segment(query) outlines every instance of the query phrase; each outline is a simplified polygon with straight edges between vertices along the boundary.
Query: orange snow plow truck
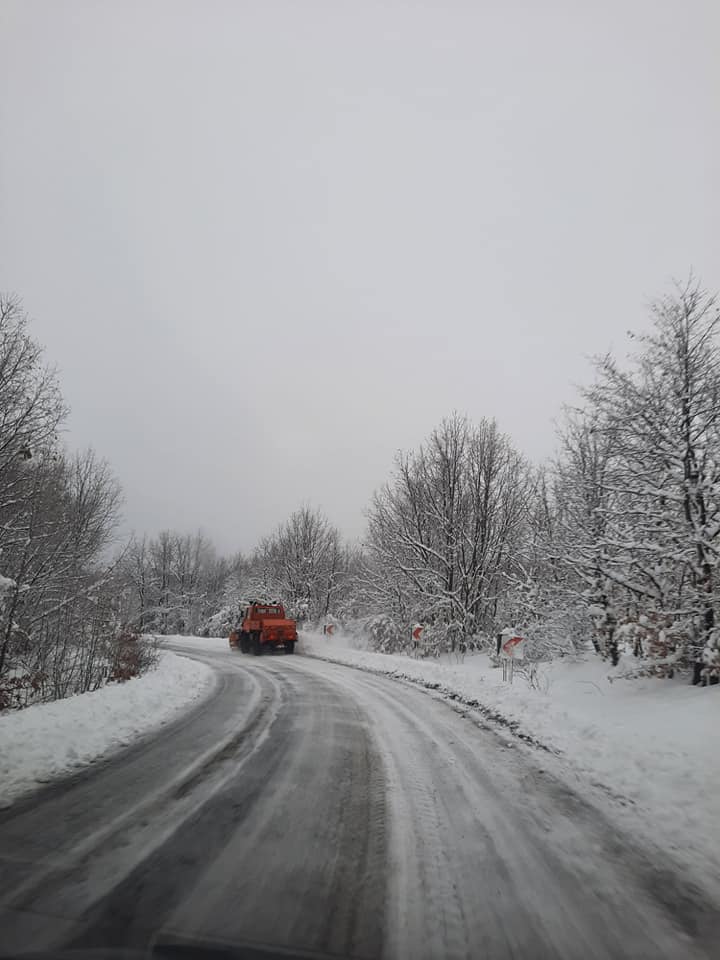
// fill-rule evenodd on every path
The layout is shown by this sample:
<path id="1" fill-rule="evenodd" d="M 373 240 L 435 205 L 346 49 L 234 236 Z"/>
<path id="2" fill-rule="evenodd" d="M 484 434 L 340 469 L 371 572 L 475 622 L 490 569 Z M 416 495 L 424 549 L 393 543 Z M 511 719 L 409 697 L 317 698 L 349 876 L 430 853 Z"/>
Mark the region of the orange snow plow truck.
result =
<path id="1" fill-rule="evenodd" d="M 253 602 L 244 609 L 242 623 L 230 633 L 229 644 L 231 649 L 239 649 L 243 653 L 251 653 L 258 656 L 265 652 L 283 648 L 286 653 L 293 654 L 297 640 L 297 628 L 296 621 L 286 618 L 284 608 L 281 604 Z"/>

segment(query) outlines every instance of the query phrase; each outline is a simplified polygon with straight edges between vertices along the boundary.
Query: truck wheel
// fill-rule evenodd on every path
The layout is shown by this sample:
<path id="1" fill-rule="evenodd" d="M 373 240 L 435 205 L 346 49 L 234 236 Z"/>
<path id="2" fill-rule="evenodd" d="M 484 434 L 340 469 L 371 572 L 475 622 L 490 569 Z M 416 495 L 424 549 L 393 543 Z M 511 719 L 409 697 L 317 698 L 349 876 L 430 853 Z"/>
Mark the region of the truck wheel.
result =
<path id="1" fill-rule="evenodd" d="M 285 645 L 285 650 L 287 654 L 294 654 L 295 652 L 295 642 L 290 642 Z"/>
<path id="2" fill-rule="evenodd" d="M 255 634 L 252 639 L 251 651 L 254 656 L 259 656 L 263 653 L 259 635 Z"/>
<path id="3" fill-rule="evenodd" d="M 246 633 L 242 633 L 240 637 L 240 647 L 241 653 L 245 654 L 249 654 L 249 639 Z"/>

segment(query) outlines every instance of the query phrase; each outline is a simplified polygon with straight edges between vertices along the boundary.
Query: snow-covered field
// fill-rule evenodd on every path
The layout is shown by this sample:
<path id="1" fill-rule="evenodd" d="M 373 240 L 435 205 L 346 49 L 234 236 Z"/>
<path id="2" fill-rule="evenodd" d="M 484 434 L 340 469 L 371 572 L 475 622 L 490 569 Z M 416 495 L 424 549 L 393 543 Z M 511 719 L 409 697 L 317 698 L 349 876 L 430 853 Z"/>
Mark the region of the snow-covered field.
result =
<path id="1" fill-rule="evenodd" d="M 160 656 L 158 667 L 144 676 L 124 683 L 109 685 L 97 691 L 0 715 L 0 807 L 7 806 L 23 794 L 55 778 L 71 772 L 133 742 L 138 738 L 173 719 L 195 701 L 209 694 L 214 684 L 214 672 L 204 664 L 164 651 Z"/>
<path id="2" fill-rule="evenodd" d="M 544 744 L 556 755 L 571 786 L 617 808 L 623 829 L 648 836 L 720 895 L 720 845 L 718 841 L 718 815 L 720 811 L 720 753 L 717 749 L 717 728 L 720 717 L 720 686 L 703 689 L 690 687 L 685 680 L 673 681 L 652 679 L 608 682 L 608 665 L 594 659 L 577 662 L 559 662 L 540 668 L 539 689 L 531 689 L 526 681 L 516 675 L 512 685 L 502 682 L 501 670 L 492 667 L 486 655 L 467 656 L 461 665 L 447 657 L 441 662 L 372 653 L 351 648 L 343 637 L 304 633 L 301 645 L 304 653 L 435 688 L 440 694 L 479 705 L 481 710 L 510 722 L 516 731 Z"/>

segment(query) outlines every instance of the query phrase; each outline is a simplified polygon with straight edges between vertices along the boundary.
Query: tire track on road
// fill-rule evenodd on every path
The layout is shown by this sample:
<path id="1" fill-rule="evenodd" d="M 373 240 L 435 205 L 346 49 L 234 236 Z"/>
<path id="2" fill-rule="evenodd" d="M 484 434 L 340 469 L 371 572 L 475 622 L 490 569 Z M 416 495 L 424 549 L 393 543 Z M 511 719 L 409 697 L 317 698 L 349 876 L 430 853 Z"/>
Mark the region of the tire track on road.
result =
<path id="1" fill-rule="evenodd" d="M 241 715 L 246 725 L 224 734 L 189 763 L 182 765 L 148 795 L 144 792 L 106 818 L 105 822 L 88 830 L 84 829 L 84 812 L 92 822 L 93 800 L 105 779 L 114 782 L 118 774 L 139 763 L 144 770 L 147 758 L 156 759 L 151 744 L 116 755 L 113 763 L 105 763 L 98 776 L 69 784 L 66 793 L 41 794 L 38 804 L 0 821 L 0 845 L 5 895 L 0 899 L 0 921 L 6 928 L 18 930 L 21 942 L 55 943 L 64 938 L 68 925 L 93 903 L 104 896 L 202 806 L 206 801 L 261 745 L 282 705 L 281 687 L 272 677 L 247 677 L 242 684 L 226 683 L 222 690 L 230 705 L 239 688 L 246 697 Z M 65 823 L 54 806 L 70 795 L 73 817 Z M 60 849 L 49 857 L 43 850 L 59 830 L 64 840 Z M 16 856 L 26 842 L 41 855 Z M 174 734 L 189 735 L 187 724 L 181 723 L 174 728 Z M 163 748 L 168 736 L 164 732 L 161 738 Z M 109 806 L 103 793 L 101 807 Z M 19 879 L 9 883 L 14 873 Z"/>
<path id="2" fill-rule="evenodd" d="M 539 778 L 528 792 L 527 774 L 537 769 L 526 752 L 506 751 L 496 733 L 479 727 L 476 720 L 458 715 L 451 705 L 394 681 L 332 665 L 322 667 L 322 677 L 331 678 L 368 712 L 387 773 L 391 870 L 385 952 L 386 957 L 525 957 L 574 960 L 581 955 L 593 960 L 712 957 L 718 934 L 718 911 L 702 900 L 688 911 L 670 909 L 665 898 L 658 898 L 645 862 L 624 846 L 616 828 L 595 815 L 595 811 L 567 789 L 564 799 L 557 794 L 552 778 Z M 681 878 L 673 877 L 673 889 L 682 891 Z M 298 663 L 299 668 L 315 672 L 314 665 Z"/>

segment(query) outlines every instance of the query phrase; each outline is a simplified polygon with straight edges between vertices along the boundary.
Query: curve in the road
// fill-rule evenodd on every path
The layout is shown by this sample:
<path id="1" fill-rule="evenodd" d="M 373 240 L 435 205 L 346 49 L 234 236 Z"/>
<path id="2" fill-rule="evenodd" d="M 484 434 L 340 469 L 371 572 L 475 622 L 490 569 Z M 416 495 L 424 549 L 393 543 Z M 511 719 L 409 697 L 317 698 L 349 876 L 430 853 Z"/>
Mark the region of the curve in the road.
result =
<path id="1" fill-rule="evenodd" d="M 216 667 L 219 682 L 212 698 L 185 719 L 93 771 L 0 815 L 0 929 L 7 932 L 5 952 L 54 946 L 143 948 L 158 942 L 247 943 L 353 957 L 608 958 L 709 957 L 718 919 L 708 910 L 683 925 L 654 894 L 646 872 L 570 794 L 559 792 L 524 755 L 504 749 L 503 740 L 423 693 L 386 679 L 303 658 L 252 659 L 198 648 L 191 654 Z"/>

